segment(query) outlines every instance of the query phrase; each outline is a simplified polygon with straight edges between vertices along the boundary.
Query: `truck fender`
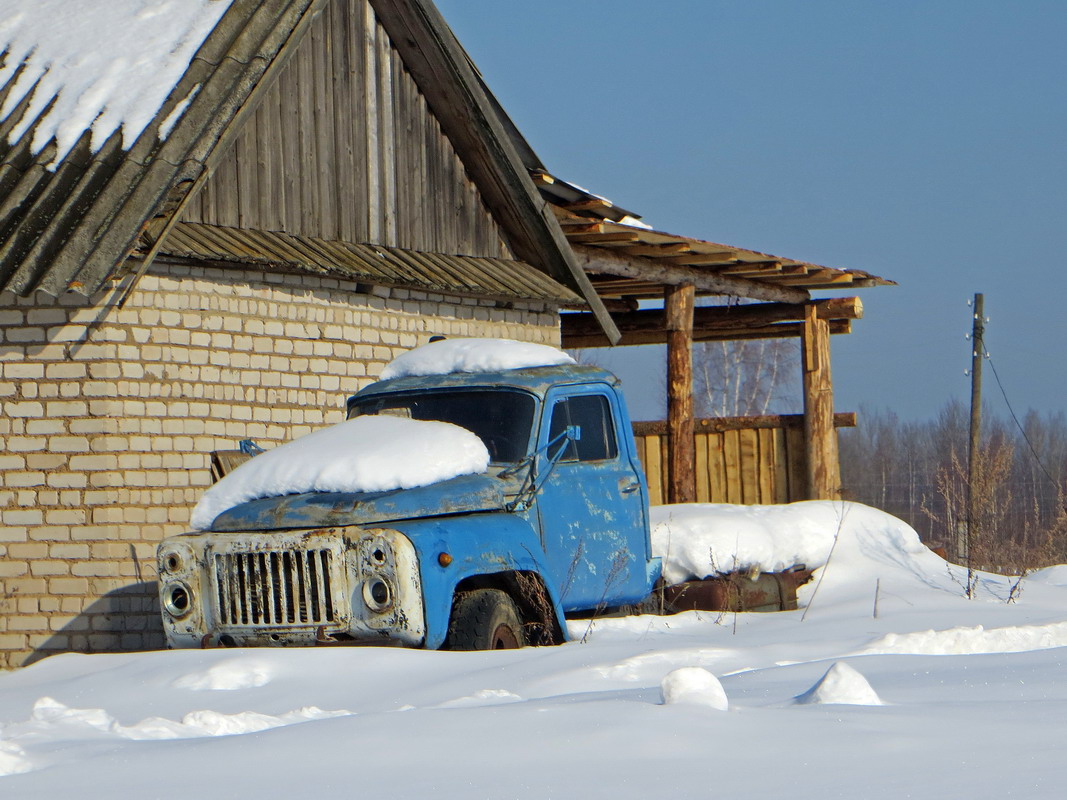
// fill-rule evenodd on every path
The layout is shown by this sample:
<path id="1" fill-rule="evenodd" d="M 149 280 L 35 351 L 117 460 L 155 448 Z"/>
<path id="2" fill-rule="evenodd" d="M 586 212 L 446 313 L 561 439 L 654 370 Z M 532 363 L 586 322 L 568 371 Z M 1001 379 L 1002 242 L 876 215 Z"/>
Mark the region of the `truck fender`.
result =
<path id="1" fill-rule="evenodd" d="M 454 595 L 465 588 L 491 586 L 507 590 L 526 614 L 537 601 L 523 596 L 524 590 L 536 592 L 538 584 L 544 592 L 547 610 L 539 616 L 547 616 L 549 608 L 555 641 L 566 641 L 566 632 L 559 588 L 552 584 L 540 538 L 532 526 L 519 516 L 505 513 L 489 513 L 397 522 L 388 526 L 406 535 L 412 541 L 417 553 L 422 584 L 426 629 L 425 648 L 438 649 L 445 643 Z"/>

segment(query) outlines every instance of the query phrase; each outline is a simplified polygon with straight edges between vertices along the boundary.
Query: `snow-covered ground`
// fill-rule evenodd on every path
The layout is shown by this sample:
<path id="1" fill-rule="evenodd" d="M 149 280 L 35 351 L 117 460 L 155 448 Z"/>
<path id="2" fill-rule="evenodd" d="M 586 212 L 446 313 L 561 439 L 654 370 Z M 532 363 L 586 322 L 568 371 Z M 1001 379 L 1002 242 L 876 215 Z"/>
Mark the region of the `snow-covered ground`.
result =
<path id="1" fill-rule="evenodd" d="M 692 612 L 674 617 L 640 617 L 571 623 L 572 642 L 560 647 L 477 653 L 430 652 L 372 648 L 186 651 L 112 655 L 59 655 L 0 677 L 0 776 L 2 798 L 275 798 L 304 797 L 622 798 L 731 796 L 747 798 L 1062 798 L 1067 771 L 1061 734 L 1067 724 L 1067 681 L 1063 680 L 1067 631 L 1067 568 L 1044 570 L 1016 585 L 1013 579 L 983 575 L 976 600 L 963 599 L 962 572 L 921 547 L 910 527 L 879 511 L 851 504 L 816 503 L 775 509 L 717 510 L 738 517 L 737 542 L 753 527 L 776 535 L 823 520 L 833 554 L 801 594 L 802 610 L 787 613 L 734 615 Z"/>

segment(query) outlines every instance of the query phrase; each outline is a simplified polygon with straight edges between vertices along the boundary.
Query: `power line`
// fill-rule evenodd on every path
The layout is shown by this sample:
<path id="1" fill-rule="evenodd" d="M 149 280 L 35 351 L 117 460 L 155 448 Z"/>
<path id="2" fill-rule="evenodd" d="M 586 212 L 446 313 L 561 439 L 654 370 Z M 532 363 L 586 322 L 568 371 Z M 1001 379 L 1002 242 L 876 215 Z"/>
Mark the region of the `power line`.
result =
<path id="1" fill-rule="evenodd" d="M 1051 484 L 1058 489 L 1059 485 L 1045 466 L 1023 427 L 1020 423 L 1007 395 L 996 368 L 988 351 L 983 347 L 984 353 L 986 358 L 989 362 L 990 366 L 1012 418 L 1029 448 L 1036 462 Z"/>

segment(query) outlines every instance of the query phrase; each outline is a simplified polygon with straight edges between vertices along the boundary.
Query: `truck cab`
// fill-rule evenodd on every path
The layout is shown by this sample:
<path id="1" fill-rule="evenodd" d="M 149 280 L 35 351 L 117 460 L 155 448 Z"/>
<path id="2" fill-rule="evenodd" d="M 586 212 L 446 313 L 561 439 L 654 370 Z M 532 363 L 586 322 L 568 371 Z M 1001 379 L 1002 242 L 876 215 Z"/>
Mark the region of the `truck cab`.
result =
<path id="1" fill-rule="evenodd" d="M 392 379 L 373 384 L 347 400 L 348 417 L 390 416 L 452 423 L 477 434 L 490 454 L 488 471 L 426 486 L 382 492 L 320 492 L 256 499 L 220 513 L 207 531 L 167 539 L 159 549 L 163 620 L 171 646 L 369 643 L 433 648 L 474 649 L 555 643 L 566 639 L 563 618 L 641 602 L 659 577 L 659 561 L 651 555 L 647 492 L 618 378 L 597 367 L 564 365 Z"/>

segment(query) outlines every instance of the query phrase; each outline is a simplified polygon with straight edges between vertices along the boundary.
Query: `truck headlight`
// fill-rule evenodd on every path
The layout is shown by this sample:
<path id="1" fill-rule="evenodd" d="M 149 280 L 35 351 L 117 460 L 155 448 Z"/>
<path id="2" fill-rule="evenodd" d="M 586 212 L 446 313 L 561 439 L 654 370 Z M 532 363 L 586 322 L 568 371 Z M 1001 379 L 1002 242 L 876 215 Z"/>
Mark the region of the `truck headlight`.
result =
<path id="1" fill-rule="evenodd" d="M 181 554 L 173 550 L 161 554 L 159 560 L 162 571 L 168 574 L 175 574 L 181 572 L 184 567 L 184 561 Z"/>
<path id="2" fill-rule="evenodd" d="M 162 599 L 163 605 L 168 614 L 175 618 L 181 618 L 187 615 L 193 608 L 194 598 L 192 591 L 184 582 L 178 581 L 166 585 L 162 592 Z"/>
<path id="3" fill-rule="evenodd" d="M 377 613 L 384 612 L 392 606 L 394 595 L 389 583 L 380 576 L 373 576 L 363 583 L 362 595 L 364 602 L 369 609 Z"/>

